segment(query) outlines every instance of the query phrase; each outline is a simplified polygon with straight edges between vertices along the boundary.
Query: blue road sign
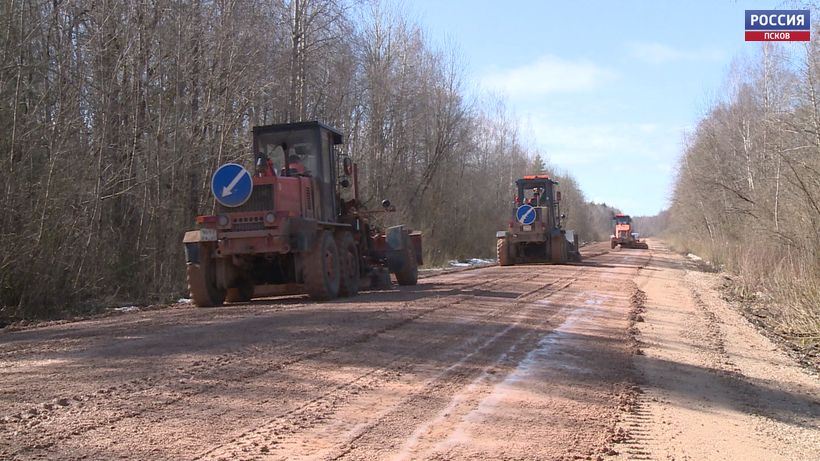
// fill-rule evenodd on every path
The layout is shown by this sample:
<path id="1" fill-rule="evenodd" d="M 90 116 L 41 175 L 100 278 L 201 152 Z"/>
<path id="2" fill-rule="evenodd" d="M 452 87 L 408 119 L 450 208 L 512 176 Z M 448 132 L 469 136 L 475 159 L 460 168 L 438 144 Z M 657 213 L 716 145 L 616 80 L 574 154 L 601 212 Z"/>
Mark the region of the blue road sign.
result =
<path id="1" fill-rule="evenodd" d="M 234 163 L 229 163 L 221 166 L 217 169 L 212 178 L 211 184 L 212 192 L 219 203 L 228 207 L 237 207 L 243 204 L 249 199 L 253 187 L 251 174 L 244 167 Z"/>
<path id="2" fill-rule="evenodd" d="M 516 216 L 518 221 L 523 224 L 528 225 L 532 224 L 535 220 L 536 216 L 536 211 L 531 205 L 527 204 L 523 204 L 518 208 L 516 212 Z"/>

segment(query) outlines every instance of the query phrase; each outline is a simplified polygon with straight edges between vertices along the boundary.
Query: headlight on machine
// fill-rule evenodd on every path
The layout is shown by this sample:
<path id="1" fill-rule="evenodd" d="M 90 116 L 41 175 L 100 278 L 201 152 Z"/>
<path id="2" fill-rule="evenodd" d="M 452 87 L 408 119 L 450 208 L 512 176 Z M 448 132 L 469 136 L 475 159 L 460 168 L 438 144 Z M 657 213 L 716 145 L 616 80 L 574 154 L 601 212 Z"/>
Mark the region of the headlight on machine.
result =
<path id="1" fill-rule="evenodd" d="M 218 218 L 218 222 L 219 226 L 224 227 L 228 225 L 229 224 L 229 220 L 228 216 L 224 215 L 219 215 Z"/>
<path id="2" fill-rule="evenodd" d="M 268 212 L 264 217 L 264 221 L 266 225 L 273 225 L 275 220 L 275 214 L 271 212 Z"/>

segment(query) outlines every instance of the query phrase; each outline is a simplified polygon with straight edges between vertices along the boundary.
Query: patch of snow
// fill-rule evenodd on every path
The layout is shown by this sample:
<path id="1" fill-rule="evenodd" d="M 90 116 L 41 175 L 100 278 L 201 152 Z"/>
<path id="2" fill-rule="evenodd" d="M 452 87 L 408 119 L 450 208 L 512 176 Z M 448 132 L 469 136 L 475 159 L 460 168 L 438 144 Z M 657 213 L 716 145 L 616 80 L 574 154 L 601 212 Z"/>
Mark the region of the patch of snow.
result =
<path id="1" fill-rule="evenodd" d="M 476 265 L 483 264 L 492 264 L 496 262 L 496 260 L 494 259 L 478 259 L 474 258 L 467 261 L 471 263 L 472 264 Z"/>
<path id="2" fill-rule="evenodd" d="M 472 259 L 456 260 L 452 260 L 448 262 L 450 267 L 469 267 L 474 266 L 494 264 L 496 262 L 494 259 L 490 259 L 470 258 Z"/>
<path id="3" fill-rule="evenodd" d="M 179 303 L 184 304 L 188 304 L 192 303 L 192 299 L 188 298 L 181 298 L 176 302 Z"/>
<path id="4" fill-rule="evenodd" d="M 114 311 L 121 312 L 133 312 L 138 311 L 141 309 L 137 306 L 132 305 L 130 306 L 125 306 L 121 307 L 113 308 Z"/>
<path id="5" fill-rule="evenodd" d="M 689 253 L 685 256 L 688 258 L 694 261 L 702 261 L 703 259 L 695 254 Z"/>

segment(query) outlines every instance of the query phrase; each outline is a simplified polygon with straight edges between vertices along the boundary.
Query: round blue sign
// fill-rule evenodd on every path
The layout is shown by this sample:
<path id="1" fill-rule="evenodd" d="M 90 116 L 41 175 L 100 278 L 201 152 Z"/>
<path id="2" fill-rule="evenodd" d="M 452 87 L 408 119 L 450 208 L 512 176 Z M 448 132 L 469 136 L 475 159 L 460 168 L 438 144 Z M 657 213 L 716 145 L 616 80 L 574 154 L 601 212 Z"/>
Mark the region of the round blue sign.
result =
<path id="1" fill-rule="evenodd" d="M 242 205 L 249 199 L 253 187 L 252 178 L 249 172 L 243 166 L 233 163 L 229 163 L 221 166 L 217 169 L 212 178 L 211 184 L 212 192 L 217 201 L 221 204 L 228 207 L 237 207 Z"/>
<path id="2" fill-rule="evenodd" d="M 526 225 L 530 225 L 535 221 L 536 217 L 536 211 L 531 205 L 527 204 L 523 204 L 517 209 L 516 214 L 517 220 L 521 223 Z"/>

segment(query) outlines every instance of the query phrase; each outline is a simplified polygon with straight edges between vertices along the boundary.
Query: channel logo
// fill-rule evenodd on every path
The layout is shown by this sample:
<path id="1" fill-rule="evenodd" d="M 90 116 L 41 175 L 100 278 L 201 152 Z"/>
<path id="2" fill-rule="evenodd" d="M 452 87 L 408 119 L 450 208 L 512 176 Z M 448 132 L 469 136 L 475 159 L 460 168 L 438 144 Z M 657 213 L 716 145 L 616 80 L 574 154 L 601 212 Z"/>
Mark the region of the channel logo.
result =
<path id="1" fill-rule="evenodd" d="M 810 10 L 745 10 L 745 41 L 810 41 Z"/>

